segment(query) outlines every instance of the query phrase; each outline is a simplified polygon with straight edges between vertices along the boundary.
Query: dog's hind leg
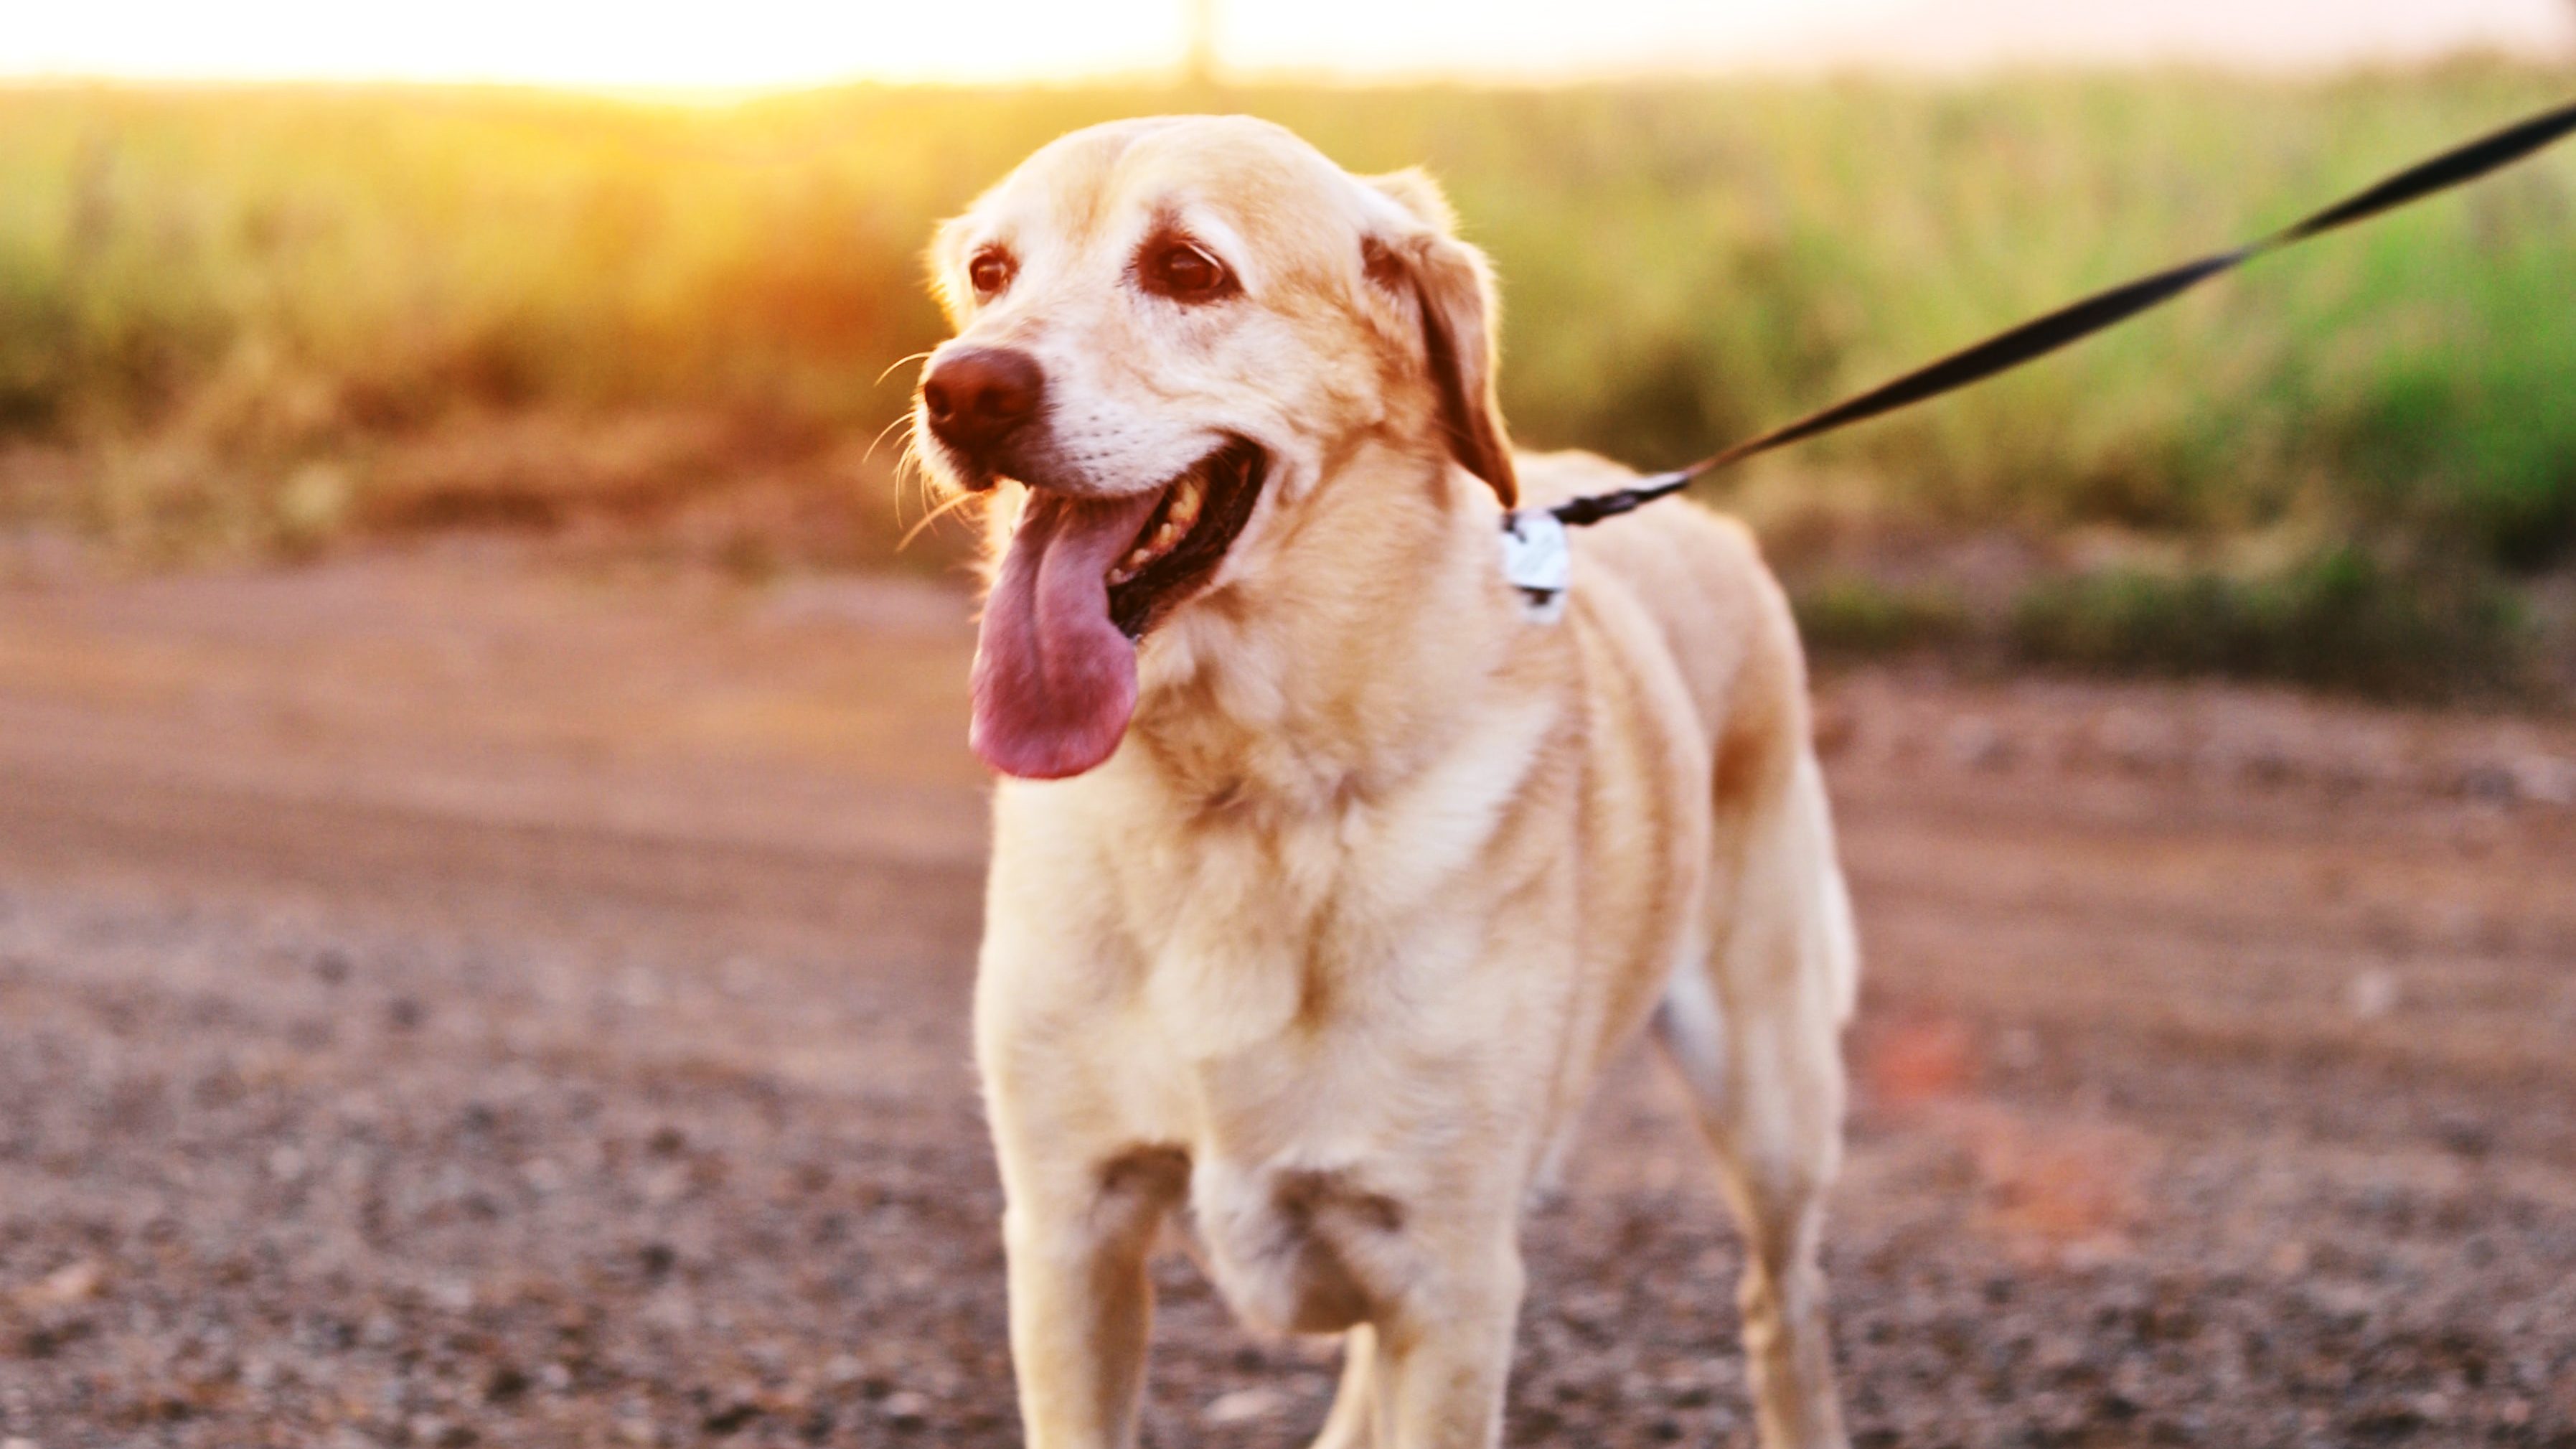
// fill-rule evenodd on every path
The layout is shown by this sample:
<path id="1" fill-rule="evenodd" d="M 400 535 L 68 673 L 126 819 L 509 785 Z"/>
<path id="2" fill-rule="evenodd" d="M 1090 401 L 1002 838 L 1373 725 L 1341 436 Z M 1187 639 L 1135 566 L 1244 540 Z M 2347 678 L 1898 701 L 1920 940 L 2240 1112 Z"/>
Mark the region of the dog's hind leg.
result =
<path id="1" fill-rule="evenodd" d="M 1833 1382 L 1824 1282 L 1818 1260 L 1824 1197 L 1838 1166 L 1845 1087 L 1838 1035 L 1856 992 L 1857 952 L 1820 771 L 1801 741 L 1795 758 L 1735 807 L 1720 828 L 1720 875 L 1732 875 L 1713 902 L 1716 948 L 1703 960 L 1682 963 L 1656 1016 L 1657 1029 L 1717 1157 L 1721 1180 L 1741 1225 L 1747 1258 L 1738 1296 L 1761 1440 L 1766 1449 L 1839 1449 L 1845 1442 Z"/>

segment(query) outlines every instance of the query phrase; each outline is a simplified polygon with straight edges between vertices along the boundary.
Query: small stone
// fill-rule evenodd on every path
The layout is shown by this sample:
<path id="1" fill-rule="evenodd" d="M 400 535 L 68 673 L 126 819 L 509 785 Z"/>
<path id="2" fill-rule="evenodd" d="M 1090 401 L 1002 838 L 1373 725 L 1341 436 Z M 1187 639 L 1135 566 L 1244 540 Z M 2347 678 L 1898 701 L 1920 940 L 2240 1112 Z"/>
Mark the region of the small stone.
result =
<path id="1" fill-rule="evenodd" d="M 1812 711 L 1811 732 L 1819 755 L 1830 760 L 1843 754 L 1853 742 L 1857 732 L 1852 712 L 1835 702 L 1819 700 Z"/>
<path id="2" fill-rule="evenodd" d="M 671 1245 L 657 1241 L 645 1243 L 637 1252 L 637 1265 L 648 1279 L 658 1281 L 668 1275 L 677 1264 L 677 1252 Z"/>
<path id="3" fill-rule="evenodd" d="M 1222 1426 L 1249 1422 L 1269 1417 L 1285 1407 L 1285 1397 L 1271 1388 L 1254 1387 L 1229 1392 L 1210 1402 L 1202 1412 L 1202 1421 L 1211 1426 Z"/>
<path id="4" fill-rule="evenodd" d="M 2493 1132 L 2485 1123 L 2463 1116 L 2446 1116 L 2436 1124 L 2435 1134 L 2446 1150 L 2461 1157 L 2484 1158 L 2493 1148 Z"/>
<path id="5" fill-rule="evenodd" d="M 61 1267 L 20 1293 L 20 1302 L 30 1308 L 62 1307 L 85 1301 L 96 1296 L 103 1285 L 103 1271 L 94 1260 L 82 1259 Z"/>
<path id="6" fill-rule="evenodd" d="M 2576 762 L 2538 755 L 2518 759 L 2509 769 L 2516 792 L 2521 798 L 2532 803 L 2556 807 L 2576 806 Z"/>
<path id="7" fill-rule="evenodd" d="M 2493 763 L 2479 763 L 2471 766 L 2461 772 L 2457 784 L 2458 792 L 2469 799 L 2496 805 L 2510 805 L 2520 795 L 2520 786 L 2511 768 Z M 2385 1410 L 2388 1414 L 2403 1414 L 2404 1409 Z"/>
<path id="8" fill-rule="evenodd" d="M 2400 995 L 2399 983 L 2395 973 L 2384 968 L 2369 968 L 2353 974 L 2347 989 L 2347 1008 L 2353 1016 L 2362 1020 L 2376 1020 L 2389 1015 L 2398 1004 Z"/>
<path id="9" fill-rule="evenodd" d="M 465 1449 L 478 1441 L 479 1435 L 471 1426 L 431 1416 L 419 1416 L 411 1420 L 407 1426 L 413 1443 L 437 1449 Z"/>
<path id="10" fill-rule="evenodd" d="M 930 1401 L 921 1393 L 905 1390 L 887 1395 L 877 1406 L 880 1416 L 893 1427 L 908 1430 L 919 1429 L 927 1424 Z"/>
<path id="11" fill-rule="evenodd" d="M 1947 730 L 1944 743 L 1952 760 L 1962 767 L 1983 770 L 2000 768 L 2009 762 L 2012 752 L 2009 744 L 1994 724 L 1982 718 L 1969 716 L 1954 721 Z"/>
<path id="12" fill-rule="evenodd" d="M 2120 768 L 2133 772 L 2144 772 L 2170 762 L 2177 752 L 2169 726 L 2142 713 L 2124 708 L 2115 710 L 2102 720 L 2096 732 L 2099 746 Z"/>

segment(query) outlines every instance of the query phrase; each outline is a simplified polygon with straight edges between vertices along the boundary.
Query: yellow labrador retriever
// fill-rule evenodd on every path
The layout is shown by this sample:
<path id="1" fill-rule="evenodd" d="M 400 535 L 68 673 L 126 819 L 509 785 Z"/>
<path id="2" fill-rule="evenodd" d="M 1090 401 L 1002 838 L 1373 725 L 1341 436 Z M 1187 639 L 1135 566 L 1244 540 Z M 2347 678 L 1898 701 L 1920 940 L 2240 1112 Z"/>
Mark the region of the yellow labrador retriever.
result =
<path id="1" fill-rule="evenodd" d="M 991 493 L 992 572 L 973 675 L 972 746 L 1002 775 L 976 1006 L 977 1051 L 1006 1191 L 1011 1340 L 1028 1443 L 1046 1449 L 1130 1443 L 1151 1314 L 1147 1258 L 1163 1226 L 1186 1207 L 1217 1283 L 1240 1316 L 1278 1331 L 1345 1334 L 1345 1370 L 1321 1444 L 1404 1449 L 1495 1444 L 1523 1279 L 1517 1224 L 1602 1067 L 1651 1017 L 1696 1106 L 1749 1245 L 1740 1301 L 1765 1445 L 1841 1444 L 1817 1251 L 1822 1198 L 1836 1170 L 1844 1092 L 1838 1037 L 1855 995 L 1856 954 L 1789 611 L 1741 528 L 1672 503 L 1580 534 L 1562 611 L 1538 607 L 1502 571 L 1502 510 L 1622 483 L 1632 475 L 1592 456 L 1515 456 L 1494 403 L 1494 300 L 1487 270 L 1423 175 L 1352 177 L 1285 130 L 1246 118 L 1173 118 L 1100 125 L 1049 144 L 938 233 L 935 283 L 958 331 L 926 368 L 916 412 L 924 456 L 940 483 Z"/>

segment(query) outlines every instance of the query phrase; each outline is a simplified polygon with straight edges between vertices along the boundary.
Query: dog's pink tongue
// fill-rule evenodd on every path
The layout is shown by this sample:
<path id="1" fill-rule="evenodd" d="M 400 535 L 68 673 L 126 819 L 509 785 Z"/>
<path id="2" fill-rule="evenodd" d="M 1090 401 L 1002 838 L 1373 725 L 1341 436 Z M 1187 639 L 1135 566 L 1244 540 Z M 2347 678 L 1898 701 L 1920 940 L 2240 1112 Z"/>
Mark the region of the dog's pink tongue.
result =
<path id="1" fill-rule="evenodd" d="M 986 764 L 1007 774 L 1040 780 L 1076 775 L 1098 766 L 1116 750 L 1134 707 L 1137 687 L 1134 647 L 1111 619 L 1105 574 L 1135 538 L 1158 500 L 1152 493 L 1092 503 L 1035 492 L 1022 516 L 985 609 L 972 676 L 971 747 Z"/>

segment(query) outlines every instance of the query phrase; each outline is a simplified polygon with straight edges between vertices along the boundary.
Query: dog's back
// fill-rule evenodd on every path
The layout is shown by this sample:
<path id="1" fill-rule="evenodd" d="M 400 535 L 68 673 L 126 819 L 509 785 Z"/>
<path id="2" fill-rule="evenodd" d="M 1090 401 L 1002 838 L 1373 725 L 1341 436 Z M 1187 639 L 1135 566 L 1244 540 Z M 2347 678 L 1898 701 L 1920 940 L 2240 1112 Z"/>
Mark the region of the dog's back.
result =
<path id="1" fill-rule="evenodd" d="M 1788 601 L 1747 528 L 1731 518 L 1685 503 L 1669 503 L 1573 531 L 1577 591 L 1612 590 L 1633 601 L 1654 623 L 1696 714 L 1711 764 L 1718 839 L 1712 843 L 1721 862 L 1737 854 L 1755 817 L 1777 810 L 1793 816 L 1801 858 L 1822 857 L 1815 904 L 1838 1018 L 1848 1016 L 1857 988 L 1857 949 L 1832 840 L 1821 770 L 1814 759 L 1804 654 Z M 1637 481 L 1634 471 L 1588 452 L 1520 455 L 1525 507 L 1543 507 L 1577 495 L 1612 491 Z M 1730 905 L 1722 881 L 1711 911 L 1721 913 Z"/>

